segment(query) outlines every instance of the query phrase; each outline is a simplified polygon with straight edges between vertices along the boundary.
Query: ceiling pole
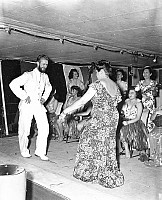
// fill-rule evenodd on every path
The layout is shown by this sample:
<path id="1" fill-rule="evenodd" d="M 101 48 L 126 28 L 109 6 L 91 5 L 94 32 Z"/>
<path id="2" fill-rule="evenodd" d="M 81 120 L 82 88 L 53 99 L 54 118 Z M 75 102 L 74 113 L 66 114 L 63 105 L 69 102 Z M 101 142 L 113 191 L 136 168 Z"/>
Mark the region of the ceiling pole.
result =
<path id="1" fill-rule="evenodd" d="M 5 102 L 4 93 L 3 86 L 2 71 L 2 67 L 1 63 L 2 63 L 0 59 L 0 77 L 1 89 L 2 99 L 2 103 L 3 113 L 2 113 L 4 118 L 5 126 L 5 134 L 8 135 L 9 135 L 8 130 L 7 120 L 6 109 Z"/>
<path id="2" fill-rule="evenodd" d="M 128 87 L 132 86 L 132 66 L 128 66 Z"/>

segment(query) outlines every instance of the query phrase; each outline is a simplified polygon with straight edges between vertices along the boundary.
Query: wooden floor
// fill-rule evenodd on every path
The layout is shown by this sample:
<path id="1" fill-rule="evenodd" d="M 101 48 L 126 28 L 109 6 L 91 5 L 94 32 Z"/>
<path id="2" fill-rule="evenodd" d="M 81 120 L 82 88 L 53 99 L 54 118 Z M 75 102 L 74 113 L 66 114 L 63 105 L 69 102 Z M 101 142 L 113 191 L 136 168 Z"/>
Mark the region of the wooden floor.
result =
<path id="1" fill-rule="evenodd" d="M 72 142 L 68 143 L 64 142 L 58 142 L 51 140 L 49 145 L 48 154 L 50 161 L 43 161 L 38 158 L 34 156 L 35 144 L 35 139 L 37 138 L 32 138 L 30 147 L 32 158 L 24 158 L 20 155 L 17 136 L 13 136 L 11 137 L 6 137 L 0 138 L 0 164 L 15 164 L 25 168 L 27 175 L 27 195 L 26 200 L 48 200 L 53 199 L 60 200 L 64 199 L 77 200 L 102 200 L 106 199 L 115 200 L 162 200 L 162 167 L 149 167 L 144 165 L 144 163 L 140 162 L 135 151 L 134 156 L 132 159 L 124 159 L 123 155 L 120 158 L 120 166 L 125 178 L 125 182 L 124 185 L 118 188 L 111 189 L 105 188 L 97 184 L 85 183 L 76 179 L 72 176 L 78 142 Z"/>

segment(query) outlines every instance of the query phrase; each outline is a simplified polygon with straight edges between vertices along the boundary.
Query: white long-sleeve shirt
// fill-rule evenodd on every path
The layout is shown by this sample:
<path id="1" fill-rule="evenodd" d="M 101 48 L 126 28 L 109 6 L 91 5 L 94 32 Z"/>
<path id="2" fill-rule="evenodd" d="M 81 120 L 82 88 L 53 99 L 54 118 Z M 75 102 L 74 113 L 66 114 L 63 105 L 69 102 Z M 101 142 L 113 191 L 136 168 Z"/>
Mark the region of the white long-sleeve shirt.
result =
<path id="1" fill-rule="evenodd" d="M 33 71 L 24 73 L 20 76 L 12 81 L 9 85 L 13 93 L 22 101 L 23 101 L 29 96 L 31 100 L 31 103 L 36 103 L 40 102 L 40 98 L 44 98 L 46 102 L 47 99 L 52 89 L 52 87 L 49 81 L 47 74 L 39 72 L 39 71 L 36 67 Z"/>

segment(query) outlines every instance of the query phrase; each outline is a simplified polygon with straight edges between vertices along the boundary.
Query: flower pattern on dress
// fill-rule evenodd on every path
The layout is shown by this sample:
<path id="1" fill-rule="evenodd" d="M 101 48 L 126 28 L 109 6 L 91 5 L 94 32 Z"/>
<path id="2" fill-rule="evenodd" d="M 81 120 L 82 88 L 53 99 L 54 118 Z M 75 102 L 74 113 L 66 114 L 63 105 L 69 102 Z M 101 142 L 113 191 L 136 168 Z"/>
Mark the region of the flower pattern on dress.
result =
<path id="1" fill-rule="evenodd" d="M 74 177 L 83 181 L 88 182 L 98 183 L 105 187 L 112 188 L 121 186 L 124 182 L 124 177 L 118 168 L 116 157 L 116 131 L 118 123 L 119 115 L 116 107 L 117 103 L 121 101 L 121 95 L 119 89 L 115 97 L 111 97 L 110 95 L 100 81 L 96 81 L 89 86 L 93 88 L 97 91 L 95 96 L 91 99 L 93 106 L 91 113 L 91 118 L 83 129 L 78 146 L 75 165 L 73 175 Z"/>
<path id="2" fill-rule="evenodd" d="M 153 94 L 154 89 L 156 88 L 157 82 L 153 80 L 151 80 L 149 85 L 144 85 L 144 80 L 141 80 L 136 86 L 136 91 L 137 91 L 141 90 L 142 96 L 142 101 L 144 108 L 145 109 L 149 109 L 151 114 L 152 112 L 153 114 L 153 110 L 155 109 L 155 102 Z"/>

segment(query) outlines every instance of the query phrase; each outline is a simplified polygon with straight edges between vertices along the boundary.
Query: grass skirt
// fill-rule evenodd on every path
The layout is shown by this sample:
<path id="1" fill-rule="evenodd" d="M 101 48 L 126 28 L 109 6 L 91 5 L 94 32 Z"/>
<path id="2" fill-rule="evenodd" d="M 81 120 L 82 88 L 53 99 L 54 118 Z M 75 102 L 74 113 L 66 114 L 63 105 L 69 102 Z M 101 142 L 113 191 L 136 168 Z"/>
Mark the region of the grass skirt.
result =
<path id="1" fill-rule="evenodd" d="M 135 149 L 138 151 L 140 151 L 148 149 L 148 144 L 147 140 L 148 136 L 148 131 L 146 127 L 142 121 L 143 120 L 138 120 L 138 121 L 127 125 L 122 127 L 120 133 L 121 131 L 121 140 L 123 143 L 126 142 L 130 145 Z"/>

